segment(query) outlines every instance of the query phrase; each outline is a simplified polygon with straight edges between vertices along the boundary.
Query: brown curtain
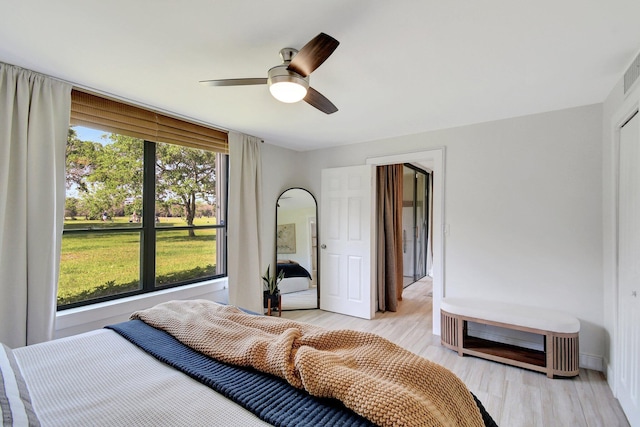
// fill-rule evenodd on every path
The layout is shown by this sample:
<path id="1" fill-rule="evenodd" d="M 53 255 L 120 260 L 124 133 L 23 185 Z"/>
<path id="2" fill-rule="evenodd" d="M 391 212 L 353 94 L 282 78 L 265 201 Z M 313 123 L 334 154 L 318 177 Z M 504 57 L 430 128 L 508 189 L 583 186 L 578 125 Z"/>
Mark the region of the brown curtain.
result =
<path id="1" fill-rule="evenodd" d="M 377 166 L 376 176 L 377 182 L 377 275 L 378 307 L 379 311 L 397 311 L 397 303 L 402 299 L 403 283 L 402 232 L 403 165 Z"/>

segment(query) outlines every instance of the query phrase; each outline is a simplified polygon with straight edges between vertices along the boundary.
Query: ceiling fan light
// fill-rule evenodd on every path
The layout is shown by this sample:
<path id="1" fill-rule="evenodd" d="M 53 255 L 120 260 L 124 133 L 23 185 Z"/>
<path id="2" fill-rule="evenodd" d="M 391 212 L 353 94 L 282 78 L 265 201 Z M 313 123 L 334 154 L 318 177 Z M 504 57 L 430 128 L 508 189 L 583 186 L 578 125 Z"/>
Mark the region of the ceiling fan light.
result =
<path id="1" fill-rule="evenodd" d="M 268 75 L 268 83 L 271 94 L 279 101 L 287 103 L 294 103 L 300 101 L 306 96 L 309 85 L 308 77 L 304 77 L 294 72 L 287 69 L 287 65 L 283 64 L 270 69 Z"/>
<path id="2" fill-rule="evenodd" d="M 283 82 L 272 83 L 270 87 L 270 91 L 273 96 L 278 100 L 285 103 L 293 103 L 297 102 L 301 100 L 305 97 L 307 92 L 307 88 L 303 86 L 296 82 L 282 81 Z"/>

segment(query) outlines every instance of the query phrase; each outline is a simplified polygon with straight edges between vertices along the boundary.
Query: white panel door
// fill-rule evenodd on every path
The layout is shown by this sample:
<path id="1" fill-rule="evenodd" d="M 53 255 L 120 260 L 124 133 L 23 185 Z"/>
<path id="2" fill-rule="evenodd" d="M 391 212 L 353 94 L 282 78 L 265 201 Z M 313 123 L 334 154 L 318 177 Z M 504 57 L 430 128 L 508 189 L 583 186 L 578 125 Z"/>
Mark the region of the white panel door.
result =
<path id="1" fill-rule="evenodd" d="M 329 311 L 369 319 L 375 316 L 374 267 L 372 254 L 374 247 L 373 195 L 375 190 L 374 167 L 370 165 L 324 169 L 321 174 L 320 259 L 321 279 L 320 294 L 320 308 Z"/>
<path id="2" fill-rule="evenodd" d="M 619 169 L 618 250 L 618 279 L 619 295 L 618 308 L 619 312 L 618 339 L 619 366 L 617 370 L 618 380 L 617 396 L 631 426 L 640 426 L 640 295 L 640 224 L 640 113 L 633 118 L 622 127 L 620 133 Z"/>

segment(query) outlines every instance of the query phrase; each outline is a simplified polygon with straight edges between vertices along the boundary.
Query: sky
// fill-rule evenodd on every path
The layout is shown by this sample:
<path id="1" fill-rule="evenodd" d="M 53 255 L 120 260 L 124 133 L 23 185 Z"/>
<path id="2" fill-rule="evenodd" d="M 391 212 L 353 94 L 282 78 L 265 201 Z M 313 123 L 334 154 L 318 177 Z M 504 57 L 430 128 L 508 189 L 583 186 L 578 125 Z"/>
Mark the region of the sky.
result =
<path id="1" fill-rule="evenodd" d="M 106 134 L 108 134 L 108 132 L 88 128 L 80 126 L 75 126 L 72 128 L 76 131 L 78 138 L 82 141 L 91 141 L 100 143 L 104 145 L 105 141 L 101 137 Z"/>

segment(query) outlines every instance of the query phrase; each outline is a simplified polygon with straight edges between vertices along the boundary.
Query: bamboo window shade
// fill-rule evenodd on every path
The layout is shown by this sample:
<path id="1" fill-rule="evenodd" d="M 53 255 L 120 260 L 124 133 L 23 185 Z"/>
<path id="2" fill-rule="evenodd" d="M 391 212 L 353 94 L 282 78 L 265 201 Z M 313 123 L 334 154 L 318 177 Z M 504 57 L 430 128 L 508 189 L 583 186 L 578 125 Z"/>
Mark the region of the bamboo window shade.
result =
<path id="1" fill-rule="evenodd" d="M 155 142 L 163 142 L 228 154 L 228 134 L 222 131 L 168 116 L 149 110 L 73 89 L 71 95 L 71 117 L 70 121 L 72 126 L 78 125 L 133 137 Z"/>

